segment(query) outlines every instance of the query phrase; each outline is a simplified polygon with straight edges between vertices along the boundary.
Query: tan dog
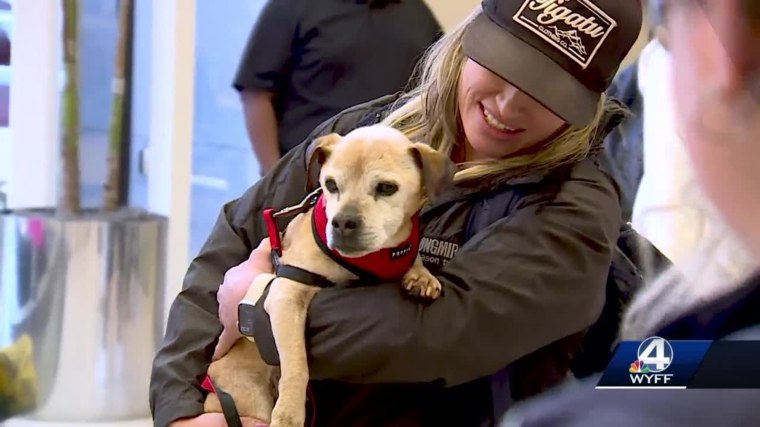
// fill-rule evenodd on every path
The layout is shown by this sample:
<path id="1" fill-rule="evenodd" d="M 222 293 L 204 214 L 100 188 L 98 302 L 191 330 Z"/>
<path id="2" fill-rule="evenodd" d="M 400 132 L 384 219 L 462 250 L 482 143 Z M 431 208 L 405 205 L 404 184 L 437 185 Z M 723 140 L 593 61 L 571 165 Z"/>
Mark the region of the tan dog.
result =
<path id="1" fill-rule="evenodd" d="M 381 125 L 355 129 L 345 137 L 332 133 L 317 140 L 310 154 L 307 174 L 312 175 L 317 165 L 321 165 L 319 176 L 327 219 L 325 233 L 328 247 L 346 257 L 357 257 L 386 248 L 395 248 L 410 237 L 414 216 L 431 196 L 452 182 L 453 165 L 445 156 L 426 145 L 410 142 L 400 131 Z M 273 333 L 280 358 L 280 368 L 266 365 L 250 339 L 242 339 L 221 359 L 211 364 L 208 373 L 217 386 L 233 396 L 239 415 L 257 418 L 269 422 L 272 427 L 303 426 L 305 421 L 305 399 L 309 376 L 305 343 L 305 323 L 309 303 L 320 288 L 269 274 L 257 276 L 244 299 L 250 302 L 256 302 L 272 279 L 264 307 L 270 317 Z M 354 274 L 336 262 L 321 249 L 312 232 L 313 208 L 294 218 L 287 227 L 282 243 L 283 250 L 282 263 L 304 269 L 338 283 L 357 278 Z M 432 299 L 437 298 L 441 290 L 441 284 L 423 265 L 419 255 L 415 255 L 413 266 L 403 276 L 402 285 L 412 294 Z M 215 393 L 210 393 L 205 403 L 205 412 L 222 412 L 220 403 Z"/>

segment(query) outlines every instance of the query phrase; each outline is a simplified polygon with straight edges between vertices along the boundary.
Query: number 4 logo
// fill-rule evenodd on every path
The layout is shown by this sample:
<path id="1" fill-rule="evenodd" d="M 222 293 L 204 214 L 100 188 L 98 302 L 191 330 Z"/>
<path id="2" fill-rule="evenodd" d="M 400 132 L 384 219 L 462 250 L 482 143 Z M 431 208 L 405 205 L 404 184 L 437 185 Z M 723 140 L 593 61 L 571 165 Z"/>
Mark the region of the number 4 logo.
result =
<path id="1" fill-rule="evenodd" d="M 673 351 L 669 342 L 663 338 L 657 337 L 646 338 L 639 346 L 637 353 L 639 360 L 649 368 L 651 373 L 658 373 L 666 370 L 671 365 L 673 358 Z"/>

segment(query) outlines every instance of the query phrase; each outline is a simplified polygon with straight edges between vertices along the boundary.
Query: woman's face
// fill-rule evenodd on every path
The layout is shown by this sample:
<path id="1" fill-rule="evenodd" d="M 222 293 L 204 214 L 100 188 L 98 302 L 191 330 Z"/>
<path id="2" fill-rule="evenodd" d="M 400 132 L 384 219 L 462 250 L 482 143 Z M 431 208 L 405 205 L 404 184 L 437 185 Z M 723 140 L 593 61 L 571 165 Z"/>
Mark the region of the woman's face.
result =
<path id="1" fill-rule="evenodd" d="M 675 0 L 670 2 L 667 20 L 670 50 L 673 58 L 673 79 L 679 128 L 695 167 L 695 173 L 701 185 L 731 226 L 760 260 L 760 224 L 758 218 L 760 204 L 760 28 L 752 28 L 751 20 L 741 8 L 743 0 L 711 0 L 693 1 Z"/>
<path id="2" fill-rule="evenodd" d="M 469 146 L 467 160 L 491 159 L 504 157 L 542 142 L 557 132 L 566 123 L 545 107 L 498 76 L 468 58 L 462 70 L 458 93 L 459 112 L 467 141 Z"/>

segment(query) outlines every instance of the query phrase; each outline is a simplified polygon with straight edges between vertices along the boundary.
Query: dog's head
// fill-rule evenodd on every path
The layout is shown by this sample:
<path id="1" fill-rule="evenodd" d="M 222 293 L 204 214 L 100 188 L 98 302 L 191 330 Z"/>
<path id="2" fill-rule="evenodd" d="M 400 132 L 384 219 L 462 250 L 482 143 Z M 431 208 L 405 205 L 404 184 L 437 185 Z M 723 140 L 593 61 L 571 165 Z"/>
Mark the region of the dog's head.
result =
<path id="1" fill-rule="evenodd" d="M 383 125 L 375 125 L 356 129 L 345 136 L 330 134 L 316 140 L 310 149 L 307 174 L 311 176 L 316 168 L 320 166 L 319 181 L 325 197 L 328 224 L 326 232 L 329 247 L 336 250 L 345 256 L 355 257 L 400 244 L 408 237 L 411 230 L 411 218 L 423 205 L 427 199 L 432 199 L 453 181 L 454 166 L 448 158 L 425 144 L 413 143 L 400 131 Z"/>

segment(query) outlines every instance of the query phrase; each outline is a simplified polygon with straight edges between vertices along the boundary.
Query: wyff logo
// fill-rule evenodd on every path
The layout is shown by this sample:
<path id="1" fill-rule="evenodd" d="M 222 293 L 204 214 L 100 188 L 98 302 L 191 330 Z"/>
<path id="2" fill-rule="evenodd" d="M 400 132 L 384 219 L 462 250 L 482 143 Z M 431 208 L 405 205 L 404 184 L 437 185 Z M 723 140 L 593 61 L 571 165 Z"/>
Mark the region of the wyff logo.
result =
<path id="1" fill-rule="evenodd" d="M 632 384 L 644 384 L 648 385 L 667 384 L 671 381 L 673 374 L 667 374 L 661 373 L 667 370 L 673 362 L 674 354 L 671 344 L 665 339 L 658 337 L 650 337 L 640 343 L 637 350 L 637 359 L 629 367 L 629 376 Z"/>
<path id="2" fill-rule="evenodd" d="M 675 340 L 669 341 L 656 335 L 641 341 L 622 341 L 617 347 L 607 368 L 600 379 L 597 388 L 657 388 L 684 389 L 689 384 L 711 344 L 710 341 Z"/>

